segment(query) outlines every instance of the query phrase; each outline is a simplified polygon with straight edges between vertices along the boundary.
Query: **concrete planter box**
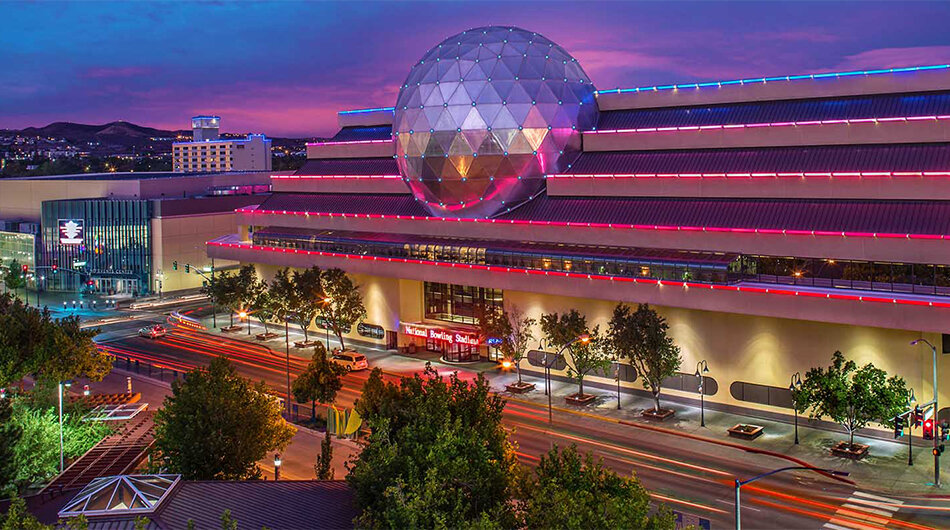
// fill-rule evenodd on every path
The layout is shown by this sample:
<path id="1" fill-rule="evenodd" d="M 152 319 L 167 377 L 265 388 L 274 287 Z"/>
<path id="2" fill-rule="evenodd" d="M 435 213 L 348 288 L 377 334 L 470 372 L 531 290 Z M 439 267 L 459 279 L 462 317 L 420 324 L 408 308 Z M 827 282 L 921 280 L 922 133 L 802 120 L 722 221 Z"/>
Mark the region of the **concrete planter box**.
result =
<path id="1" fill-rule="evenodd" d="M 266 333 L 257 334 L 256 337 L 259 340 L 269 340 L 275 338 L 279 336 L 277 333 L 268 332 Z"/>
<path id="2" fill-rule="evenodd" d="M 222 332 L 229 333 L 240 331 L 243 329 L 242 326 L 235 325 L 233 326 L 228 326 L 222 327 L 220 328 Z"/>
<path id="3" fill-rule="evenodd" d="M 591 403 L 596 399 L 595 395 L 588 394 L 584 394 L 575 393 L 575 394 L 568 395 L 565 399 L 567 403 L 572 405 L 583 406 L 587 405 Z"/>
<path id="4" fill-rule="evenodd" d="M 651 409 L 647 409 L 642 411 L 641 415 L 646 418 L 653 420 L 660 421 L 664 421 L 674 415 L 675 411 L 671 409 L 661 409 L 657 410 Z"/>
<path id="5" fill-rule="evenodd" d="M 764 428 L 762 426 L 747 424 L 738 424 L 727 430 L 729 436 L 749 440 L 753 440 L 758 437 L 764 432 Z"/>
<path id="6" fill-rule="evenodd" d="M 856 443 L 852 445 L 845 441 L 840 441 L 834 446 L 833 446 L 831 451 L 834 456 L 855 460 L 859 460 L 866 456 L 869 451 L 869 447 L 868 445 Z"/>
<path id="7" fill-rule="evenodd" d="M 318 342 L 319 341 L 309 340 L 307 341 L 295 341 L 294 343 L 294 347 L 297 348 L 305 348 L 314 347 Z"/>
<path id="8" fill-rule="evenodd" d="M 535 389 L 535 384 L 526 382 L 514 383 L 506 385 L 506 391 L 516 394 L 520 394 L 529 392 Z"/>

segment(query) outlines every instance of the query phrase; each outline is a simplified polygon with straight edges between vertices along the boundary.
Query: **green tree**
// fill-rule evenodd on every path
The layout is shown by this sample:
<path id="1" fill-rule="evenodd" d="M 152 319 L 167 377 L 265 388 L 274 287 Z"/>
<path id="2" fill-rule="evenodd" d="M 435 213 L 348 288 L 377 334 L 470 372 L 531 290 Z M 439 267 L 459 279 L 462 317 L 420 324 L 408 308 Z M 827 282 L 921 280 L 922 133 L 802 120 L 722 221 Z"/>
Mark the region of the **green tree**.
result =
<path id="1" fill-rule="evenodd" d="M 625 358 L 636 370 L 644 387 L 650 390 L 654 401 L 654 411 L 660 411 L 660 395 L 663 381 L 667 378 L 673 376 L 682 364 L 679 348 L 668 334 L 668 325 L 665 319 L 646 304 L 639 304 L 635 312 L 626 304 L 618 304 L 609 323 L 605 344 L 609 353 L 618 360 Z"/>
<path id="2" fill-rule="evenodd" d="M 17 472 L 16 459 L 16 448 L 19 443 L 23 433 L 22 427 L 13 420 L 13 399 L 5 398 L 0 400 L 0 498 L 7 498 L 16 495 L 15 480 Z"/>
<path id="3" fill-rule="evenodd" d="M 15 291 L 26 286 L 26 279 L 23 274 L 22 267 L 18 260 L 13 259 L 3 271 L 3 281 L 7 290 Z"/>
<path id="4" fill-rule="evenodd" d="M 810 417 L 821 419 L 826 416 L 843 426 L 849 435 L 849 446 L 853 449 L 855 432 L 873 422 L 877 422 L 892 428 L 894 417 L 903 411 L 908 399 L 909 391 L 904 380 L 897 376 L 887 377 L 887 373 L 869 363 L 859 368 L 854 361 L 846 359 L 839 350 L 832 355 L 832 363 L 827 369 L 820 367 L 810 369 L 803 378 L 802 386 L 794 395 L 800 411 L 810 410 Z"/>
<path id="5" fill-rule="evenodd" d="M 216 305 L 220 305 L 228 308 L 229 312 L 230 326 L 234 327 L 234 314 L 240 312 L 243 308 L 240 298 L 238 296 L 236 275 L 228 271 L 216 271 L 214 282 L 202 288 L 202 291 L 210 296 L 214 299 Z"/>
<path id="6" fill-rule="evenodd" d="M 494 338 L 501 341 L 498 347 L 505 359 L 509 361 L 515 366 L 518 376 L 518 383 L 522 384 L 522 374 L 520 364 L 527 354 L 530 342 L 534 339 L 531 329 L 537 322 L 534 318 L 526 317 L 519 307 L 512 307 L 510 311 L 497 312 L 493 311 L 485 312 L 479 319 L 482 335 L 486 338 Z"/>
<path id="7" fill-rule="evenodd" d="M 343 376 L 349 371 L 346 367 L 333 362 L 329 359 L 324 345 L 318 342 L 314 349 L 314 353 L 310 362 L 305 369 L 295 380 L 292 386 L 292 393 L 295 400 L 299 403 L 312 402 L 312 418 L 315 419 L 315 403 L 319 402 L 331 405 L 335 400 L 337 394 L 343 385 Z"/>
<path id="8" fill-rule="evenodd" d="M 167 398 L 155 418 L 155 446 L 163 465 L 169 472 L 182 474 L 186 480 L 242 479 L 259 477 L 261 473 L 257 463 L 270 452 L 286 448 L 296 429 L 285 422 L 281 415 L 282 408 L 278 400 L 269 395 L 263 382 L 254 383 L 238 375 L 229 361 L 222 356 L 213 360 L 207 368 L 198 368 L 189 373 L 184 380 L 172 382 L 172 395 Z"/>
<path id="9" fill-rule="evenodd" d="M 343 270 L 336 268 L 323 271 L 321 275 L 321 282 L 325 296 L 320 307 L 320 313 L 324 318 L 327 324 L 339 340 L 341 349 L 345 349 L 343 334 L 349 331 L 352 327 L 366 317 L 366 310 L 363 303 L 359 288 Z"/>
<path id="10" fill-rule="evenodd" d="M 294 271 L 292 277 L 293 289 L 296 295 L 291 299 L 292 305 L 291 311 L 295 314 L 296 319 L 304 334 L 305 342 L 309 342 L 309 325 L 319 313 L 326 297 L 321 280 L 322 270 L 318 267 L 314 266 L 302 271 Z"/>
<path id="11" fill-rule="evenodd" d="M 332 442 L 329 428 L 327 427 L 323 441 L 321 443 L 321 451 L 316 458 L 316 462 L 314 467 L 315 475 L 318 480 L 333 480 L 335 474 L 332 465 Z"/>
<path id="12" fill-rule="evenodd" d="M 290 272 L 288 268 L 283 268 L 276 272 L 269 289 L 271 298 L 271 309 L 274 317 L 285 324 L 285 339 L 288 332 L 287 324 L 292 312 L 297 304 L 296 300 L 297 294 Z"/>
<path id="13" fill-rule="evenodd" d="M 586 376 L 598 369 L 603 370 L 609 366 L 610 361 L 603 347 L 603 341 L 599 331 L 599 326 L 592 330 L 588 328 L 585 316 L 581 315 L 577 310 L 573 309 L 561 316 L 557 313 L 545 314 L 541 315 L 541 327 L 546 339 L 551 346 L 559 351 L 567 347 L 570 352 L 568 367 L 568 374 L 580 387 L 575 397 L 581 398 L 585 397 L 584 388 L 584 381 Z"/>
<path id="14" fill-rule="evenodd" d="M 0 515 L 0 530 L 52 530 L 56 527 L 40 523 L 27 509 L 25 501 L 21 498 L 13 498 L 6 514 Z"/>
<path id="15" fill-rule="evenodd" d="M 268 334 L 267 322 L 274 318 L 276 311 L 275 306 L 276 302 L 272 292 L 269 289 L 266 281 L 261 280 L 257 282 L 254 288 L 254 297 L 250 307 L 252 313 L 261 323 L 264 329 L 264 334 Z"/>
<path id="16" fill-rule="evenodd" d="M 356 494 L 356 504 L 362 512 L 357 521 L 357 526 L 401 528 L 440 528 L 469 526 L 493 517 L 500 527 L 515 526 L 510 511 L 510 477 L 517 467 L 513 449 L 501 424 L 504 400 L 491 392 L 489 384 L 480 373 L 472 384 L 462 380 L 454 373 L 447 382 L 430 365 L 423 373 L 401 379 L 398 385 L 382 381 L 381 371 L 374 370 L 356 407 L 371 432 L 368 443 L 350 465 L 346 479 Z"/>
<path id="17" fill-rule="evenodd" d="M 675 521 L 671 510 L 662 505 L 658 510 L 652 510 L 650 495 L 635 476 L 623 477 L 603 466 L 602 461 L 589 454 L 582 457 L 573 445 L 560 452 L 555 445 L 547 455 L 543 455 L 534 473 L 523 482 L 517 504 L 523 528 L 556 528 L 584 530 L 594 528 L 674 529 Z"/>

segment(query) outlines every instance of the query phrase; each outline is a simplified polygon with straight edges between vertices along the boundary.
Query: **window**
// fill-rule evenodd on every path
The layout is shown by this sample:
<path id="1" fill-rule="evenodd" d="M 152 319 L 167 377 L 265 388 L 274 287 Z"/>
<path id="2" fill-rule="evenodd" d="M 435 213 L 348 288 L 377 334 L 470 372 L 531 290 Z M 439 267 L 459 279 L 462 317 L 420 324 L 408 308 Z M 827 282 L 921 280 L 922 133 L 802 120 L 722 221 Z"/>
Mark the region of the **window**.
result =
<path id="1" fill-rule="evenodd" d="M 479 315 L 486 311 L 500 311 L 503 304 L 502 291 L 498 289 L 427 282 L 424 283 L 424 291 L 425 317 L 429 319 L 475 325 L 479 325 Z"/>
<path id="2" fill-rule="evenodd" d="M 793 408 L 793 404 L 791 392 L 788 388 L 779 387 L 736 381 L 730 387 L 730 393 L 734 399 L 754 403 L 784 408 Z"/>

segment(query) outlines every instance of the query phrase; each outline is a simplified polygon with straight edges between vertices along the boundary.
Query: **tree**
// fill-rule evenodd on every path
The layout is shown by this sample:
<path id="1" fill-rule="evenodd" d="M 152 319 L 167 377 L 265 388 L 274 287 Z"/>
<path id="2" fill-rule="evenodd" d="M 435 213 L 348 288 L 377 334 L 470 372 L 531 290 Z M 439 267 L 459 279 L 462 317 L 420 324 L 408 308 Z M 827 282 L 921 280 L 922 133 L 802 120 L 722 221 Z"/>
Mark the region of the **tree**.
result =
<path id="1" fill-rule="evenodd" d="M 345 349 L 343 334 L 351 329 L 353 325 L 365 318 L 367 313 L 363 303 L 359 288 L 342 269 L 334 268 L 323 271 L 321 275 L 321 282 L 325 296 L 320 307 L 320 313 L 324 318 L 327 324 L 339 340 L 341 349 Z"/>
<path id="2" fill-rule="evenodd" d="M 268 334 L 267 322 L 275 316 L 275 298 L 268 288 L 267 282 L 263 280 L 259 280 L 252 286 L 253 300 L 250 306 L 251 312 L 261 323 L 264 329 L 264 334 Z"/>
<path id="3" fill-rule="evenodd" d="M 24 430 L 13 419 L 13 412 L 12 399 L 5 398 L 0 400 L 0 497 L 7 498 L 16 495 L 14 484 L 17 472 L 15 447 L 19 444 Z"/>
<path id="4" fill-rule="evenodd" d="M 534 473 L 521 483 L 518 505 L 520 528 L 556 528 L 585 530 L 591 528 L 669 529 L 676 527 L 672 511 L 663 505 L 656 511 L 651 509 L 651 496 L 635 476 L 623 477 L 604 467 L 600 459 L 596 459 L 589 453 L 582 457 L 574 445 L 560 452 L 555 445 L 547 455 L 543 455 Z"/>
<path id="5" fill-rule="evenodd" d="M 36 519 L 27 509 L 25 501 L 21 498 L 17 497 L 12 499 L 6 514 L 0 514 L 0 530 L 52 530 L 56 527 L 43 524 Z"/>
<path id="6" fill-rule="evenodd" d="M 570 363 L 568 363 L 568 375 L 580 386 L 575 398 L 583 398 L 587 396 L 584 392 L 584 379 L 592 372 L 599 369 L 606 369 L 609 365 L 610 361 L 603 347 L 603 339 L 600 335 L 599 326 L 591 330 L 587 326 L 586 317 L 582 315 L 576 310 L 572 309 L 569 313 L 561 315 L 556 313 L 541 315 L 541 326 L 548 343 L 560 351 L 566 347 L 570 350 Z"/>
<path id="7" fill-rule="evenodd" d="M 312 402 L 312 418 L 315 419 L 315 402 L 330 404 L 334 403 L 337 394 L 343 385 L 342 377 L 349 371 L 346 367 L 333 362 L 329 359 L 324 345 L 318 342 L 314 349 L 314 353 L 310 362 L 305 369 L 295 380 L 292 386 L 292 394 L 297 403 Z"/>
<path id="8" fill-rule="evenodd" d="M 498 347 L 506 359 L 513 363 L 518 375 L 518 383 L 522 384 L 522 375 L 520 363 L 527 354 L 530 341 L 534 340 L 531 328 L 536 324 L 536 320 L 527 316 L 517 307 L 512 307 L 510 311 L 497 312 L 493 311 L 486 312 L 480 316 L 481 333 L 486 339 L 491 338 L 500 340 Z"/>
<path id="9" fill-rule="evenodd" d="M 668 325 L 665 319 L 646 304 L 639 304 L 637 310 L 633 313 L 630 307 L 624 304 L 617 304 L 609 324 L 606 341 L 607 349 L 617 359 L 625 358 L 636 370 L 644 387 L 648 388 L 653 396 L 655 413 L 660 411 L 660 395 L 662 382 L 667 378 L 673 376 L 682 364 L 679 348 L 668 334 Z"/>
<path id="10" fill-rule="evenodd" d="M 849 435 L 849 448 L 854 449 L 854 433 L 872 422 L 878 422 L 888 427 L 893 427 L 893 418 L 904 410 L 909 394 L 905 381 L 897 376 L 887 377 L 887 373 L 869 363 L 859 369 L 853 360 L 847 360 L 839 350 L 832 355 L 832 364 L 827 369 L 820 367 L 810 369 L 806 374 L 801 387 L 794 395 L 798 410 L 811 410 L 810 416 L 817 419 L 827 416 L 844 427 Z"/>
<path id="11" fill-rule="evenodd" d="M 14 258 L 3 271 L 3 281 L 7 290 L 13 290 L 15 295 L 15 290 L 26 286 L 26 279 L 23 273 L 21 264 Z"/>
<path id="12" fill-rule="evenodd" d="M 291 301 L 292 305 L 291 310 L 296 316 L 297 321 L 304 334 L 305 342 L 309 342 L 309 336 L 308 331 L 310 324 L 319 313 L 326 297 L 321 280 L 322 270 L 318 267 L 314 266 L 302 271 L 294 271 L 292 277 L 293 290 L 295 294 Z"/>
<path id="13" fill-rule="evenodd" d="M 172 395 L 167 398 L 155 418 L 155 447 L 162 464 L 169 472 L 181 474 L 186 480 L 246 479 L 259 477 L 261 473 L 257 463 L 270 452 L 283 449 L 288 445 L 296 430 L 281 417 L 282 407 L 278 400 L 268 394 L 266 385 L 262 382 L 254 383 L 238 375 L 230 362 L 224 356 L 213 360 L 207 368 L 197 368 L 189 373 L 184 380 L 172 382 Z"/>
<path id="14" fill-rule="evenodd" d="M 491 392 L 489 384 L 480 373 L 472 384 L 462 380 L 454 373 L 447 382 L 429 365 L 423 373 L 401 379 L 398 385 L 383 381 L 380 370 L 373 371 L 355 408 L 371 431 L 368 443 L 348 468 L 347 482 L 355 491 L 356 503 L 362 511 L 356 526 L 406 528 L 463 527 L 492 517 L 499 527 L 515 527 L 510 510 L 510 475 L 518 468 L 513 449 L 501 422 L 505 401 Z"/>
<path id="15" fill-rule="evenodd" d="M 277 271 L 270 285 L 271 309 L 274 317 L 285 323 L 285 336 L 288 332 L 286 324 L 298 302 L 296 301 L 297 293 L 290 272 L 288 268 L 284 268 Z"/>
<path id="16" fill-rule="evenodd" d="M 214 282 L 202 288 L 202 291 L 211 296 L 217 305 L 221 305 L 228 308 L 229 312 L 230 326 L 234 326 L 233 318 L 235 313 L 241 311 L 242 308 L 240 299 L 238 297 L 236 282 L 236 276 L 228 271 L 221 271 L 216 273 Z"/>
<path id="17" fill-rule="evenodd" d="M 330 436 L 329 428 L 325 431 L 325 435 L 321 445 L 321 452 L 316 458 L 316 462 L 314 467 L 315 475 L 318 480 L 333 480 L 335 474 L 332 465 L 332 442 Z"/>

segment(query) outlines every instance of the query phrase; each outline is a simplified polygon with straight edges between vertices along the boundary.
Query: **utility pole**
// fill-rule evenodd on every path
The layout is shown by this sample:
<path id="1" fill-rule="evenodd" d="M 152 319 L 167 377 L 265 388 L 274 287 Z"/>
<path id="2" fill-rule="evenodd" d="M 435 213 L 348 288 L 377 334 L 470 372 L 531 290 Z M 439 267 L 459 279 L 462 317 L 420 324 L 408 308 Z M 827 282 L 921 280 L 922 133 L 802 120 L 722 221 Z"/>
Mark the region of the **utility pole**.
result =
<path id="1" fill-rule="evenodd" d="M 923 343 L 931 348 L 933 357 L 933 364 L 932 368 L 933 372 L 933 416 L 935 429 L 934 430 L 933 442 L 934 470 L 934 486 L 940 488 L 940 474 L 939 476 L 940 466 L 939 462 L 940 456 L 940 452 L 936 427 L 938 420 L 937 414 L 939 410 L 938 403 L 937 355 L 936 347 L 926 339 L 922 338 L 911 342 L 911 345 L 917 345 Z"/>

